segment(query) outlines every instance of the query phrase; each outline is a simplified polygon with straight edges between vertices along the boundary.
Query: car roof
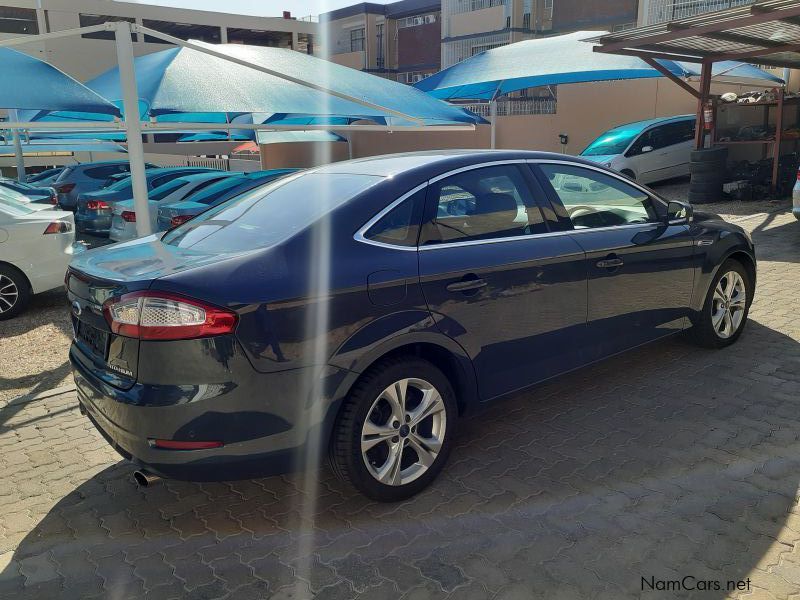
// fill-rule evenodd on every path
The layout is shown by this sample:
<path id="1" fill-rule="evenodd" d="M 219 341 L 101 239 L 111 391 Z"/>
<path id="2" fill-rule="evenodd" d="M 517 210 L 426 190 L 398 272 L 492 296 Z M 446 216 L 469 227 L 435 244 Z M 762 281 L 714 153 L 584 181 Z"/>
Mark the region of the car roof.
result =
<path id="1" fill-rule="evenodd" d="M 377 156 L 333 163 L 308 171 L 325 174 L 355 174 L 381 176 L 389 178 L 397 175 L 434 176 L 452 169 L 476 164 L 509 160 L 527 160 L 544 159 L 567 160 L 578 163 L 593 164 L 582 159 L 566 155 L 540 151 L 453 149 L 405 153 Z"/>
<path id="2" fill-rule="evenodd" d="M 607 130 L 604 134 L 623 130 L 627 131 L 638 132 L 643 131 L 651 126 L 664 124 L 672 122 L 676 122 L 692 120 L 696 119 L 696 115 L 690 114 L 683 115 L 668 117 L 663 117 L 650 119 L 623 124 Z"/>

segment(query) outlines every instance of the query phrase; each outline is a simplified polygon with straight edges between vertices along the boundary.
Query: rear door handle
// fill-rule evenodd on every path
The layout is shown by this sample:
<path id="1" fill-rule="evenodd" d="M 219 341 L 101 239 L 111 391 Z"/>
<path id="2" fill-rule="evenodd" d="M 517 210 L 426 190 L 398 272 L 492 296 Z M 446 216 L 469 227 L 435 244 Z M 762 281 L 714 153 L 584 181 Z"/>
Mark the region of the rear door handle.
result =
<path id="1" fill-rule="evenodd" d="M 623 266 L 624 262 L 621 258 L 606 258 L 608 259 L 601 260 L 596 263 L 596 266 L 599 268 L 609 269 L 616 268 Z"/>
<path id="2" fill-rule="evenodd" d="M 446 286 L 446 290 L 453 292 L 466 292 L 476 290 L 487 286 L 487 282 L 482 279 L 467 279 L 452 283 Z"/>

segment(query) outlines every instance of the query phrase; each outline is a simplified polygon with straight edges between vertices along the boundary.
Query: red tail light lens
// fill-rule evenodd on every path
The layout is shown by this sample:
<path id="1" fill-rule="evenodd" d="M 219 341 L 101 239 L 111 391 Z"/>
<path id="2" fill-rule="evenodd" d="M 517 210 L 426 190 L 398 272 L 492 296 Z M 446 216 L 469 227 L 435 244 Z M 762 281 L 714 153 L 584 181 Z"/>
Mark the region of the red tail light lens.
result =
<path id="1" fill-rule="evenodd" d="M 93 210 L 108 209 L 109 205 L 105 201 L 97 200 L 89 200 L 86 206 L 88 210 Z"/>
<path id="2" fill-rule="evenodd" d="M 63 184 L 56 186 L 55 190 L 56 188 L 57 193 L 61 194 L 65 194 L 69 193 L 74 189 L 75 185 L 75 183 L 66 183 L 68 184 Z"/>
<path id="3" fill-rule="evenodd" d="M 172 217 L 170 223 L 171 227 L 176 227 L 186 222 L 191 219 L 193 215 L 180 215 Z"/>
<path id="4" fill-rule="evenodd" d="M 127 222 L 136 222 L 136 215 L 134 211 L 123 211 L 121 214 L 122 219 Z"/>
<path id="5" fill-rule="evenodd" d="M 56 195 L 54 194 L 53 194 L 50 199 L 51 206 L 52 205 L 56 205 L 58 204 L 58 200 Z"/>
<path id="6" fill-rule="evenodd" d="M 123 336 L 147 340 L 167 340 L 190 339 L 233 333 L 237 322 L 237 316 L 234 312 L 207 304 L 200 301 L 164 292 L 137 292 L 108 300 L 103 307 L 105 318 L 113 332 Z"/>
<path id="7" fill-rule="evenodd" d="M 48 224 L 42 235 L 65 233 L 72 231 L 72 227 L 70 223 L 65 221 L 55 221 Z"/>
<path id="8" fill-rule="evenodd" d="M 161 449 L 178 450 L 195 450 L 219 448 L 224 446 L 224 443 L 220 441 L 186 441 L 155 439 L 150 439 L 149 442 L 152 447 Z"/>

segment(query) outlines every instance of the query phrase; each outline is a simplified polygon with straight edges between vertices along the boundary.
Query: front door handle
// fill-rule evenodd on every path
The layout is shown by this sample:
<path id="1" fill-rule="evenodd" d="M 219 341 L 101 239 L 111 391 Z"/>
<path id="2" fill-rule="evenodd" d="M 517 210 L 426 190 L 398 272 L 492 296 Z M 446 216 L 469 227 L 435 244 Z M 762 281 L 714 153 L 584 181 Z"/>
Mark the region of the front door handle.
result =
<path id="1" fill-rule="evenodd" d="M 467 292 L 474 291 L 487 286 L 487 282 L 485 280 L 476 278 L 472 278 L 463 280 L 446 285 L 446 289 L 451 292 Z"/>
<path id="2" fill-rule="evenodd" d="M 619 268 L 619 267 L 623 266 L 624 262 L 622 259 L 617 257 L 618 258 L 607 258 L 599 261 L 595 264 L 598 268 L 609 269 Z"/>

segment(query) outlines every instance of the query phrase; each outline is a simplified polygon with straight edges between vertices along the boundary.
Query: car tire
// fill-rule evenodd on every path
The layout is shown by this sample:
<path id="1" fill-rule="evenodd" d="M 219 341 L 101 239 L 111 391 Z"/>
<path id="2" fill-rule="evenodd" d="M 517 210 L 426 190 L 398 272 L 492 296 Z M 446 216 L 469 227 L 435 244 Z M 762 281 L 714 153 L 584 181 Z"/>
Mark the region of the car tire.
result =
<path id="1" fill-rule="evenodd" d="M 371 499 L 383 502 L 394 502 L 404 500 L 420 492 L 434 480 L 446 463 L 456 431 L 458 413 L 454 392 L 446 376 L 430 362 L 414 357 L 386 359 L 370 368 L 354 386 L 340 412 L 331 440 L 330 461 L 337 476 Z"/>
<path id="2" fill-rule="evenodd" d="M 749 274 L 740 261 L 729 259 L 721 265 L 709 288 L 701 313 L 695 317 L 690 333 L 694 341 L 699 345 L 709 348 L 723 348 L 736 342 L 744 329 L 746 324 L 754 291 Z"/>
<path id="3" fill-rule="evenodd" d="M 0 320 L 5 320 L 13 318 L 19 315 L 26 307 L 30 300 L 31 292 L 29 282 L 22 272 L 15 268 L 8 265 L 0 265 Z"/>
<path id="4" fill-rule="evenodd" d="M 699 150 L 693 150 L 690 154 L 690 159 L 691 163 L 709 162 L 715 164 L 724 163 L 728 154 L 728 149 L 725 147 L 713 147 L 711 148 L 706 148 Z"/>
<path id="5" fill-rule="evenodd" d="M 724 169 L 720 169 L 720 164 L 715 162 L 694 162 L 689 164 L 689 172 L 693 179 L 698 177 L 696 176 L 704 177 L 708 177 L 715 175 L 717 179 L 722 179 L 725 173 Z"/>

